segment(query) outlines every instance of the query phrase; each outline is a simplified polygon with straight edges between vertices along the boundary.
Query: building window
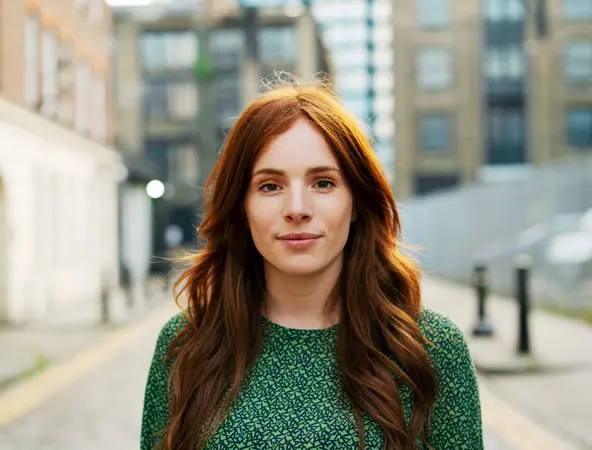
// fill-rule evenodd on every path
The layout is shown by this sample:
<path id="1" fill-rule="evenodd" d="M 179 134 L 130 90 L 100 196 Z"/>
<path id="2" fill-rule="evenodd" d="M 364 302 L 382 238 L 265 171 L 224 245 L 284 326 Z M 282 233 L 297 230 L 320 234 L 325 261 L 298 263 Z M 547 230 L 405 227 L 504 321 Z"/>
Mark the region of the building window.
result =
<path id="1" fill-rule="evenodd" d="M 169 116 L 173 119 L 189 121 L 196 119 L 198 108 L 198 93 L 196 83 L 189 81 L 190 82 L 175 82 L 170 84 L 168 88 L 168 106 Z"/>
<path id="2" fill-rule="evenodd" d="M 104 0 L 92 0 L 89 6 L 89 16 L 91 20 L 96 23 L 100 23 L 103 21 L 105 13 L 105 5 Z"/>
<path id="3" fill-rule="evenodd" d="M 592 20 L 592 0 L 563 0 L 563 11 L 565 19 L 570 20 L 576 21 L 585 20 Z"/>
<path id="4" fill-rule="evenodd" d="M 71 124 L 73 120 L 73 112 L 74 106 L 73 101 L 74 97 L 75 81 L 72 75 L 74 72 L 74 60 L 73 49 L 71 45 L 66 43 L 60 43 L 58 54 L 58 89 L 57 112 L 58 120 L 66 124 Z"/>
<path id="5" fill-rule="evenodd" d="M 421 27 L 426 28 L 442 28 L 450 26 L 451 18 L 451 9 L 450 0 L 418 0 L 419 12 L 419 22 Z"/>
<path id="6" fill-rule="evenodd" d="M 525 145 L 525 134 L 524 111 L 520 108 L 493 108 L 488 111 L 488 163 L 493 164 L 521 164 L 526 162 Z"/>
<path id="7" fill-rule="evenodd" d="M 420 139 L 422 152 L 431 153 L 439 153 L 449 151 L 451 147 L 452 130 L 451 121 L 449 115 L 445 113 L 440 113 L 434 114 L 430 113 L 422 116 L 420 120 Z"/>
<path id="8" fill-rule="evenodd" d="M 440 91 L 448 89 L 452 86 L 453 77 L 452 56 L 451 52 L 447 49 L 443 48 L 431 48 L 427 49 L 423 49 L 419 54 L 416 59 L 418 78 L 418 84 L 421 89 L 428 91 Z"/>
<path id="9" fill-rule="evenodd" d="M 352 67 L 358 67 L 364 64 L 368 59 L 368 49 L 365 45 L 357 43 L 347 47 L 347 48 L 332 49 L 332 61 L 335 67 L 341 71 L 347 70 Z"/>
<path id="10" fill-rule="evenodd" d="M 379 117 L 374 124 L 375 132 L 375 136 L 378 141 L 387 141 L 388 145 L 392 145 L 392 139 L 394 136 L 394 123 L 391 117 L 387 116 Z"/>
<path id="11" fill-rule="evenodd" d="M 525 71 L 525 56 L 521 47 L 517 45 L 500 47 L 491 47 L 486 51 L 485 70 L 487 78 L 493 80 L 497 80 L 518 79 L 523 78 Z"/>
<path id="12" fill-rule="evenodd" d="M 567 111 L 566 118 L 566 134 L 567 142 L 570 147 L 581 148 L 592 148 L 592 108 L 574 108 Z"/>
<path id="13" fill-rule="evenodd" d="M 92 78 L 92 92 L 94 105 L 92 111 L 91 134 L 94 139 L 100 142 L 105 142 L 107 135 L 107 95 L 106 84 L 104 76 L 99 75 Z"/>
<path id="14" fill-rule="evenodd" d="M 425 195 L 452 189 L 458 186 L 459 182 L 459 176 L 455 174 L 439 173 L 425 173 L 415 175 L 414 184 L 414 191 L 415 195 Z"/>
<path id="15" fill-rule="evenodd" d="M 368 30 L 366 25 L 360 22 L 360 20 L 352 20 L 354 21 L 335 24 L 327 27 L 323 34 L 324 41 L 329 47 L 342 46 L 367 40 Z"/>
<path id="16" fill-rule="evenodd" d="M 35 15 L 28 15 L 25 20 L 25 58 L 26 62 L 25 89 L 25 101 L 30 105 L 37 105 L 39 101 L 39 18 Z"/>
<path id="17" fill-rule="evenodd" d="M 143 102 L 144 104 L 144 114 L 147 119 L 162 119 L 166 117 L 167 113 L 166 81 L 159 80 L 147 84 L 145 89 Z"/>
<path id="18" fill-rule="evenodd" d="M 335 84 L 339 90 L 343 92 L 350 91 L 358 91 L 362 89 L 366 92 L 369 82 L 369 78 L 367 68 L 363 67 L 353 68 L 347 71 L 343 71 L 338 74 L 335 79 Z"/>
<path id="19" fill-rule="evenodd" d="M 145 153 L 148 160 L 152 162 L 157 173 L 158 178 L 162 181 L 168 181 L 167 174 L 168 176 L 168 156 L 167 158 L 168 143 L 164 141 L 160 141 L 146 140 L 144 144 Z"/>
<path id="20" fill-rule="evenodd" d="M 198 157 L 197 151 L 193 145 L 187 144 L 183 144 L 181 145 L 172 145 L 167 149 L 168 163 L 168 180 L 174 183 L 178 183 L 188 185 L 196 185 L 199 176 Z"/>
<path id="21" fill-rule="evenodd" d="M 244 37 L 242 32 L 237 29 L 221 29 L 217 30 L 213 30 L 210 36 L 209 43 L 209 48 L 212 61 L 215 70 L 230 70 L 243 66 L 241 65 L 244 42 Z"/>
<path id="22" fill-rule="evenodd" d="M 233 119 L 239 114 L 242 103 L 242 99 L 241 78 L 238 72 L 227 72 L 217 77 L 214 82 L 214 96 L 215 100 L 214 117 L 215 125 L 220 132 L 218 137 L 222 138 L 230 126 Z"/>
<path id="23" fill-rule="evenodd" d="M 292 26 L 283 26 L 281 27 L 268 27 L 262 28 L 259 32 L 258 47 L 259 45 L 259 54 L 262 61 L 272 62 L 275 61 L 289 62 L 295 64 L 297 60 L 298 50 L 298 38 L 297 29 Z"/>
<path id="24" fill-rule="evenodd" d="M 89 67 L 86 63 L 78 63 L 76 71 L 76 130 L 82 134 L 88 134 L 90 130 L 90 119 L 92 104 L 92 97 L 91 86 L 92 82 L 91 71 Z"/>
<path id="25" fill-rule="evenodd" d="M 57 110 L 58 80 L 57 76 L 58 48 L 58 44 L 56 32 L 47 30 L 43 32 L 42 77 L 42 114 L 52 117 L 56 114 Z"/>
<path id="26" fill-rule="evenodd" d="M 360 101 L 364 102 L 368 102 L 368 92 L 365 90 L 344 90 L 340 96 L 344 103 Z"/>
<path id="27" fill-rule="evenodd" d="M 565 80 L 567 84 L 592 84 L 592 40 L 581 40 L 577 41 L 573 40 L 565 44 L 564 67 Z"/>
<path id="28" fill-rule="evenodd" d="M 194 81 L 180 80 L 160 80 L 149 83 L 145 95 L 145 114 L 147 118 L 152 119 L 189 121 L 196 118 L 198 107 L 198 100 L 197 87 Z"/>
<path id="29" fill-rule="evenodd" d="M 523 0 L 485 0 L 485 13 L 486 19 L 490 22 L 499 22 L 510 21 L 514 22 L 524 20 L 525 10 Z"/>
<path id="30" fill-rule="evenodd" d="M 141 42 L 141 51 L 142 65 L 145 70 L 153 71 L 172 69 L 182 69 L 193 68 L 197 62 L 198 52 L 198 40 L 196 32 L 192 31 L 161 31 L 157 32 L 151 31 L 142 33 Z"/>

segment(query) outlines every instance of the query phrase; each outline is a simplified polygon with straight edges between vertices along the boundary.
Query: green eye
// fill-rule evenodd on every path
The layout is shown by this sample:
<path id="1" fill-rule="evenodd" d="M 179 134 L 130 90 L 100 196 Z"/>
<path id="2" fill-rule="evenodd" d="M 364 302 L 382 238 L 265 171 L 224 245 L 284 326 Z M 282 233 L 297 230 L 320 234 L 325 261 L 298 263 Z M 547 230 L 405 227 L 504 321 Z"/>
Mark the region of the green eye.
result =
<path id="1" fill-rule="evenodd" d="M 271 183 L 269 183 L 260 187 L 259 190 L 263 192 L 274 192 L 278 190 L 279 190 L 279 186 L 275 184 Z"/>
<path id="2" fill-rule="evenodd" d="M 321 189 L 328 189 L 332 187 L 334 187 L 334 183 L 328 180 L 322 180 L 318 182 L 317 182 L 316 186 Z"/>

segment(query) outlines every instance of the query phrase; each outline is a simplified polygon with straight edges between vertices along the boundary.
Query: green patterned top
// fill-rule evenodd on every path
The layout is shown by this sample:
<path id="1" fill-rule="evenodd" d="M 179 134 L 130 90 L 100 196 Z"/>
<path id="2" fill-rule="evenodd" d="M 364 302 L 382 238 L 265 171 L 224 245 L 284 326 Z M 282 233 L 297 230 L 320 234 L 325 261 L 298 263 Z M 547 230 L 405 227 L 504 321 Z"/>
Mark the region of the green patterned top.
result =
<path id="1" fill-rule="evenodd" d="M 207 450 L 232 449 L 320 449 L 325 450 L 358 449 L 358 438 L 350 410 L 344 410 L 338 393 L 339 380 L 334 353 L 337 326 L 322 330 L 302 330 L 283 327 L 262 318 L 262 322 L 268 334 L 263 344 L 260 356 L 253 368 L 251 381 L 239 395 L 227 417 L 207 446 Z M 481 413 L 478 386 L 474 368 L 463 334 L 447 317 L 425 308 L 420 316 L 419 325 L 425 337 L 435 345 L 426 347 L 439 373 L 441 386 L 431 425 L 430 445 L 437 450 L 483 450 Z M 166 425 L 168 418 L 167 385 L 169 373 L 163 358 L 182 321 L 182 314 L 177 314 L 161 329 L 148 377 L 144 402 L 141 439 L 141 450 L 152 450 L 158 442 L 152 436 Z M 382 448 L 382 435 L 378 426 L 365 415 L 366 449 L 377 450 Z M 411 390 L 403 384 L 400 389 L 405 414 L 409 420 L 412 408 Z"/>

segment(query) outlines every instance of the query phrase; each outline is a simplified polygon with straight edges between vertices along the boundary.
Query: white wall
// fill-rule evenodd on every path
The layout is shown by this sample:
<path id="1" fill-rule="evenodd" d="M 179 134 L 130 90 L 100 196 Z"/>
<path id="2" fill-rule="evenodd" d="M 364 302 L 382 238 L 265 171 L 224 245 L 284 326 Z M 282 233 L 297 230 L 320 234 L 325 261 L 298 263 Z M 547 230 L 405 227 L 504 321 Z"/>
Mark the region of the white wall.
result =
<path id="1" fill-rule="evenodd" d="M 0 250 L 6 254 L 7 270 L 4 275 L 7 287 L 0 302 L 4 303 L 6 317 L 0 318 L 15 323 L 49 320 L 67 320 L 70 316 L 93 320 L 98 318 L 102 285 L 115 289 L 118 281 L 117 216 L 117 185 L 123 175 L 123 167 L 116 152 L 93 143 L 24 109 L 0 99 L 0 174 L 4 187 L 4 212 L 7 237 L 6 248 Z"/>
<path id="2" fill-rule="evenodd" d="M 126 185 L 122 190 L 121 211 L 122 209 L 122 259 L 130 271 L 130 278 L 132 283 L 144 281 L 148 276 L 152 254 L 152 202 L 143 186 Z"/>

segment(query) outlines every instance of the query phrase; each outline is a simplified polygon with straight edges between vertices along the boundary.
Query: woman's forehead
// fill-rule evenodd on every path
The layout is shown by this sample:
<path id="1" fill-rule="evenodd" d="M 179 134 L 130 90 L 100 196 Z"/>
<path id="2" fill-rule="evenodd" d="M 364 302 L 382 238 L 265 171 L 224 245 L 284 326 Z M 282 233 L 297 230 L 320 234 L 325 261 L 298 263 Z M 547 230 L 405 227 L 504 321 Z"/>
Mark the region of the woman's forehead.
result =
<path id="1" fill-rule="evenodd" d="M 284 170 L 288 168 L 306 168 L 316 166 L 326 166 L 330 165 L 337 166 L 337 161 L 329 146 L 320 132 L 306 121 L 302 120 L 297 122 L 287 131 L 274 139 L 260 155 L 255 164 L 254 171 L 256 171 L 263 167 L 271 166 L 275 168 Z"/>

